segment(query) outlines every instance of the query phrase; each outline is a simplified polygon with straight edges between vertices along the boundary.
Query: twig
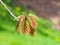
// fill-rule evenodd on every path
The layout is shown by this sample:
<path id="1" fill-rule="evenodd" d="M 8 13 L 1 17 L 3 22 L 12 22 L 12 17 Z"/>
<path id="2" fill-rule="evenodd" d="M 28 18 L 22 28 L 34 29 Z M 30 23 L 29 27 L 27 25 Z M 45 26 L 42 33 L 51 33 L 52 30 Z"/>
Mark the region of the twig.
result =
<path id="1" fill-rule="evenodd" d="M 2 0 L 0 0 L 1 3 L 5 8 L 11 15 L 13 17 L 18 21 L 18 19 L 7 7 Z"/>

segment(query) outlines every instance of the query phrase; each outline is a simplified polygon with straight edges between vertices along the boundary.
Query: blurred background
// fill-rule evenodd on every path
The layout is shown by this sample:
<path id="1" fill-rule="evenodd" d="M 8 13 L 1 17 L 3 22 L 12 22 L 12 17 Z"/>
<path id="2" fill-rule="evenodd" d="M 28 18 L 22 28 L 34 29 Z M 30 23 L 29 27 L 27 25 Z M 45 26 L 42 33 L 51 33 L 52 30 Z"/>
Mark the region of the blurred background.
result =
<path id="1" fill-rule="evenodd" d="M 0 4 L 0 45 L 60 45 L 60 1 L 58 0 L 2 0 L 7 6 L 12 13 L 16 16 L 19 16 L 23 14 L 24 12 L 27 16 L 30 12 L 32 15 L 36 15 L 40 17 L 40 20 L 39 18 L 37 22 L 38 24 L 38 25 L 36 29 L 36 34 L 33 36 L 28 35 L 24 35 L 20 33 L 16 33 L 15 30 L 17 23 L 17 22 L 9 13 L 8 11 L 7 13 L 7 11 L 1 3 Z"/>

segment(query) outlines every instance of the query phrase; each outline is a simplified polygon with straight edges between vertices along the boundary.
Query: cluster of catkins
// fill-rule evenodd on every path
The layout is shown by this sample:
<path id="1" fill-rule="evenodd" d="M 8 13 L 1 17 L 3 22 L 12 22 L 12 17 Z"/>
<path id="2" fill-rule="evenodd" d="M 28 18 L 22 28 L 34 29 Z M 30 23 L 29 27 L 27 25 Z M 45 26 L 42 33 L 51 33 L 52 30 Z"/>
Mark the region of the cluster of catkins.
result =
<path id="1" fill-rule="evenodd" d="M 28 16 L 24 15 L 19 16 L 18 19 L 19 19 L 18 23 L 16 27 L 16 31 L 17 33 L 19 28 L 23 34 L 25 34 L 29 33 L 30 35 L 34 35 L 36 31 L 37 24 L 36 20 L 39 18 L 37 16 L 30 14 Z"/>

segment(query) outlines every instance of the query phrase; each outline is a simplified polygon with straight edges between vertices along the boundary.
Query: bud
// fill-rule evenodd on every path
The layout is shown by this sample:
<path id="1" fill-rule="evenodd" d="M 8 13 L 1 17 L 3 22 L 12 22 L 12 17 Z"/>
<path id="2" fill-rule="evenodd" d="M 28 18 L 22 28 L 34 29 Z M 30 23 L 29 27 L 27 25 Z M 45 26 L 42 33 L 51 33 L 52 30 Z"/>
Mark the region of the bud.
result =
<path id="1" fill-rule="evenodd" d="M 26 16 L 27 15 L 22 15 L 17 18 L 19 19 L 16 29 L 17 32 L 19 27 L 21 31 L 24 35 L 25 34 L 28 33 L 33 36 L 35 33 L 37 23 L 34 17 L 30 15 Z"/>

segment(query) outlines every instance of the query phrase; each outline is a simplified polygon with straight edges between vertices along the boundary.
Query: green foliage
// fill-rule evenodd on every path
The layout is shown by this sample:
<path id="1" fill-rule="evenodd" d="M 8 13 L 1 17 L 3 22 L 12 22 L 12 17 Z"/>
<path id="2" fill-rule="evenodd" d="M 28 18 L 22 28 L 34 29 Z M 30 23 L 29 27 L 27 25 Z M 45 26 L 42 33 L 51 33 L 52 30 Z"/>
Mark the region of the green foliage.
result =
<path id="1" fill-rule="evenodd" d="M 15 20 L 10 16 L 10 14 L 6 11 L 6 9 L 0 4 L 0 45 L 60 45 L 60 32 L 58 32 L 53 29 L 52 29 L 52 22 L 49 21 L 48 20 L 45 20 L 41 18 L 37 20 L 38 25 L 36 29 L 36 35 L 32 37 L 32 36 L 29 35 L 24 35 L 20 33 L 16 33 L 15 30 L 17 24 L 17 21 Z M 16 7 L 14 7 L 8 4 L 7 4 L 7 2 L 6 3 L 8 7 L 15 14 L 15 16 L 18 16 L 24 13 L 22 13 L 23 11 L 22 10 L 16 10 Z M 28 14 L 29 12 L 26 11 L 26 14 Z M 17 7 L 21 9 L 20 7 Z M 7 1 L 7 0 L 6 0 Z M 31 13 L 31 12 L 30 13 Z"/>

